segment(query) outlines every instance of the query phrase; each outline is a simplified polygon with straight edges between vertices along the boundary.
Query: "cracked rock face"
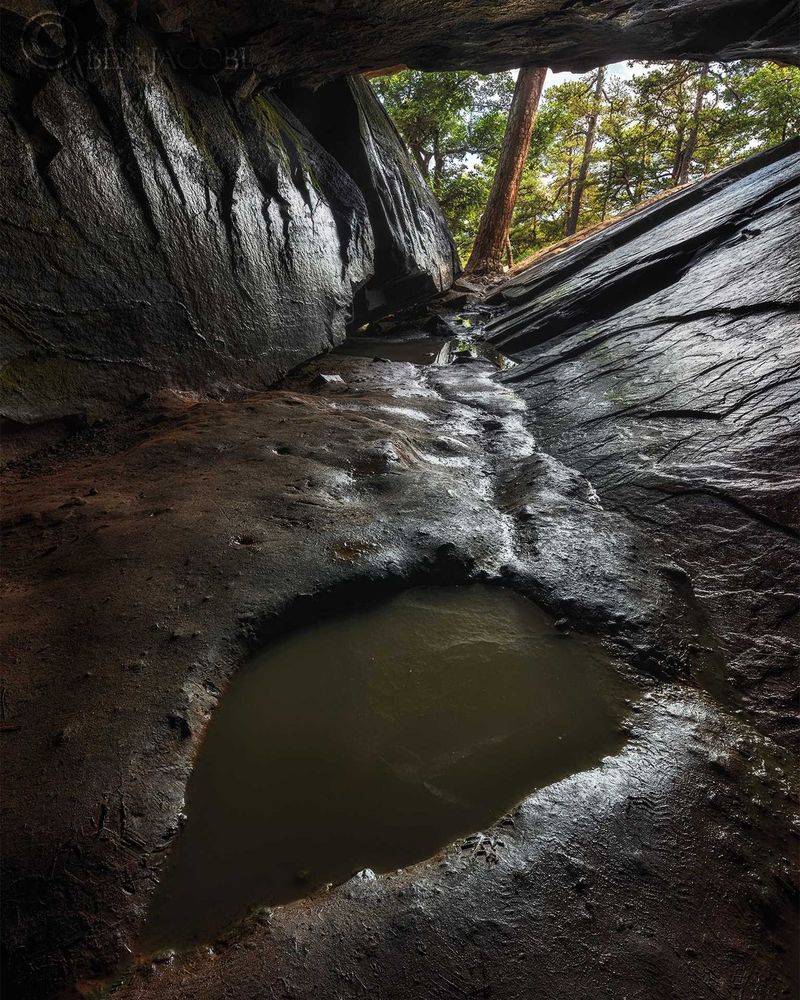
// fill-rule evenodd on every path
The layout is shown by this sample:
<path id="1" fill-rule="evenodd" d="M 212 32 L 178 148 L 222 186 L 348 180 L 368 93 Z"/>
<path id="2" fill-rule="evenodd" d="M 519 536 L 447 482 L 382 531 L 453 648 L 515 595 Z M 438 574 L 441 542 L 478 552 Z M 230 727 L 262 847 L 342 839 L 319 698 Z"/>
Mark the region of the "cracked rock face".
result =
<path id="1" fill-rule="evenodd" d="M 358 118 L 349 91 L 343 94 L 341 152 L 357 146 L 363 168 L 356 181 L 310 134 L 277 98 L 261 94 L 243 102 L 223 97 L 211 78 L 191 80 L 171 66 L 153 36 L 121 23 L 113 30 L 93 24 L 81 31 L 92 38 L 75 63 L 36 77 L 4 34 L 2 169 L 6 206 L 2 222 L 4 299 L 0 311 L 3 339 L 2 413 L 20 422 L 102 411 L 106 407 L 163 385 L 221 394 L 238 387 L 265 388 L 302 362 L 340 342 L 369 288 L 372 312 L 423 298 L 449 285 L 456 267 L 452 243 L 441 215 L 367 84 L 358 87 Z M 5 16 L 4 32 L 11 35 L 21 24 Z M 365 146 L 365 120 L 372 141 Z"/>
<path id="2" fill-rule="evenodd" d="M 786 744 L 797 745 L 796 697 L 800 562 L 799 442 L 800 400 L 800 237 L 800 142 L 796 141 L 739 165 L 586 240 L 504 286 L 493 299 L 503 306 L 488 328 L 498 346 L 514 355 L 521 364 L 503 376 L 528 403 L 528 425 L 542 448 L 586 477 L 604 510 L 618 513 L 654 541 L 665 556 L 665 567 L 696 608 L 707 662 L 695 675 L 728 704 L 754 713 L 761 727 Z"/>
<path id="3" fill-rule="evenodd" d="M 373 275 L 356 300 L 356 323 L 393 311 L 411 301 L 422 301 L 448 288 L 460 270 L 457 254 L 440 209 L 395 128 L 367 81 L 359 77 L 350 77 L 312 91 L 304 88 L 285 88 L 280 95 L 318 141 L 357 183 L 365 198 L 376 244 Z"/>

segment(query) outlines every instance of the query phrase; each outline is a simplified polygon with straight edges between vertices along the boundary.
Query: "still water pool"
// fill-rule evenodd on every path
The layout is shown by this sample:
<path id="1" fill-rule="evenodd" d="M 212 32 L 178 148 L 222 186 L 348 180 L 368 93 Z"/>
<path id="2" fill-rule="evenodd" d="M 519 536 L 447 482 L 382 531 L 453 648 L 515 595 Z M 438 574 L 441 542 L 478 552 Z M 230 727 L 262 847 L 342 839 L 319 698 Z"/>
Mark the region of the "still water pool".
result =
<path id="1" fill-rule="evenodd" d="M 482 586 L 410 590 L 378 606 L 318 623 L 274 642 L 237 675 L 214 716 L 187 789 L 187 822 L 177 841 L 154 902 L 147 938 L 151 946 L 178 945 L 209 938 L 254 905 L 287 902 L 367 867 L 381 873 L 426 858 L 456 838 L 487 827 L 531 791 L 593 764 L 622 747 L 621 721 L 629 692 L 595 642 L 554 630 L 550 618 L 530 602 L 510 591 Z"/>

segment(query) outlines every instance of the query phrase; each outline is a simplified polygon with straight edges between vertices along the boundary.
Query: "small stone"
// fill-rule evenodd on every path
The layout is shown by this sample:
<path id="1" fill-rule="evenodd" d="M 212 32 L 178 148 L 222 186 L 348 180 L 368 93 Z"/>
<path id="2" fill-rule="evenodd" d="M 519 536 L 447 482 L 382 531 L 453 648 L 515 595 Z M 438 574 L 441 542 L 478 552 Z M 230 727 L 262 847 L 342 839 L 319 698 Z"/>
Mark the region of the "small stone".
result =
<path id="1" fill-rule="evenodd" d="M 86 505 L 86 501 L 79 497 L 73 497 L 59 505 L 59 509 L 67 509 Z"/>
<path id="2" fill-rule="evenodd" d="M 656 568 L 664 575 L 670 578 L 683 582 L 691 582 L 691 577 L 686 569 L 674 562 L 668 563 L 657 563 Z"/>
<path id="3" fill-rule="evenodd" d="M 346 387 L 346 383 L 340 375 L 332 374 L 318 373 L 311 382 L 311 386 L 315 388 L 342 388 Z"/>
<path id="4" fill-rule="evenodd" d="M 449 335 L 450 329 L 443 317 L 436 313 L 430 313 L 426 318 L 421 321 L 420 325 L 422 329 L 431 334 Z"/>
<path id="5" fill-rule="evenodd" d="M 453 282 L 451 289 L 458 292 L 477 293 L 483 291 L 483 284 L 479 281 L 468 278 L 462 275 Z"/>
<path id="6" fill-rule="evenodd" d="M 258 538 L 255 534 L 249 533 L 244 533 L 234 538 L 234 544 L 245 546 L 250 546 L 258 543 Z"/>
<path id="7" fill-rule="evenodd" d="M 452 290 L 444 294 L 442 298 L 443 303 L 452 308 L 456 309 L 466 305 L 469 300 L 468 294 L 466 293 Z"/>

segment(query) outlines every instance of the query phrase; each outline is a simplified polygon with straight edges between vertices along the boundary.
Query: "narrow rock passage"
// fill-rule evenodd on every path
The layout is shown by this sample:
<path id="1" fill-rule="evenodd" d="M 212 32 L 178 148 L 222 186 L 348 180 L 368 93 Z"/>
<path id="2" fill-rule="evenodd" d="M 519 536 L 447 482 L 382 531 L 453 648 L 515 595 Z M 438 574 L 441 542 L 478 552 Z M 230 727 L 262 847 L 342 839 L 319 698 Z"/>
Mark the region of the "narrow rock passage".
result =
<path id="1" fill-rule="evenodd" d="M 2 0 L 0 167 L 3 173 L 0 415 L 7 435 L 0 575 L 0 733 L 3 755 L 3 997 L 44 1000 L 113 995 L 118 1000 L 329 1000 L 367 995 L 385 1000 L 676 1000 L 773 1000 L 798 993 L 796 690 L 800 604 L 800 336 L 800 141 L 792 140 L 610 226 L 467 306 L 488 321 L 489 350 L 436 353 L 437 366 L 334 352 L 352 332 L 400 316 L 449 342 L 460 262 L 441 206 L 365 77 L 385 67 L 482 72 L 521 64 L 583 70 L 619 59 L 772 58 L 798 65 L 797 0 L 351 0 L 269 3 L 258 0 L 146 0 L 121 4 Z M 293 631 L 418 592 L 471 586 L 533 602 L 550 642 L 590 648 L 601 675 L 584 671 L 556 720 L 588 740 L 595 691 L 614 687 L 614 709 L 566 767 L 562 749 L 517 780 L 515 759 L 480 752 L 498 734 L 484 727 L 495 680 L 527 753 L 547 734 L 534 709 L 567 684 L 542 673 L 503 684 L 494 653 L 459 691 L 468 724 L 456 727 L 449 703 L 428 724 L 436 737 L 458 727 L 453 754 L 477 759 L 485 796 L 411 853 L 389 850 L 375 872 L 348 877 L 361 856 L 337 856 L 303 896 L 264 893 L 245 869 L 246 894 L 188 931 L 146 942 L 166 879 L 199 816 L 189 793 L 244 666 L 268 643 L 300 641 Z M 364 703 L 374 671 L 332 673 L 307 684 L 325 699 L 311 714 L 324 729 L 347 677 L 373 742 L 348 727 L 350 749 L 381 745 L 395 719 Z M 386 794 L 380 765 L 402 779 L 409 760 L 375 753 L 344 787 L 369 812 L 364 787 Z M 492 140 L 503 97 L 478 85 L 470 139 Z M 677 168 L 698 160 L 707 64 L 697 83 L 693 139 L 679 123 Z M 452 747 L 433 746 L 438 794 L 455 796 L 463 771 L 439 764 Z M 281 723 L 305 693 L 287 665 Z M 281 886 L 308 871 L 300 854 L 282 858 Z M 338 788 L 321 767 L 311 812 Z M 442 153 L 461 139 L 432 146 L 433 174 L 448 177 Z M 396 832 L 403 797 L 389 792 L 396 812 L 372 810 Z M 181 904 L 200 911 L 215 904 L 190 892 Z M 292 726 L 273 721 L 270 734 L 292 742 Z M 202 844 L 187 881 L 208 862 Z"/>
<path id="2" fill-rule="evenodd" d="M 332 355 L 314 361 L 273 390 L 215 402 L 190 393 L 166 392 L 139 403 L 119 422 L 78 430 L 11 463 L 5 477 L 3 654 L 16 668 L 3 687 L 6 816 L 4 897 L 12 979 L 38 1000 L 74 983 L 120 974 L 122 998 L 375 993 L 385 997 L 585 995 L 589 968 L 592 997 L 673 997 L 678 984 L 692 983 L 692 999 L 734 994 L 744 980 L 749 1000 L 788 995 L 797 984 L 795 883 L 791 865 L 795 722 L 791 698 L 797 651 L 798 578 L 796 409 L 798 268 L 792 217 L 800 153 L 790 148 L 772 161 L 717 182 L 669 229 L 626 222 L 642 245 L 701 234 L 681 277 L 594 319 L 592 286 L 610 266 L 626 269 L 624 240 L 608 255 L 590 241 L 549 262 L 535 279 L 553 317 L 563 296 L 569 321 L 552 326 L 522 281 L 509 286 L 519 366 L 505 373 L 480 358 L 442 367 Z M 235 671 L 265 640 L 301 622 L 412 586 L 488 579 L 529 595 L 565 627 L 591 632 L 638 690 L 626 749 L 602 764 L 528 797 L 512 815 L 419 866 L 255 915 L 206 947 L 166 962 L 129 964 L 166 855 L 180 830 L 187 782 L 208 720 Z M 736 217 L 736 234 L 701 240 L 706 224 L 717 232 L 727 213 Z M 518 330 L 528 309 L 530 343 Z"/>

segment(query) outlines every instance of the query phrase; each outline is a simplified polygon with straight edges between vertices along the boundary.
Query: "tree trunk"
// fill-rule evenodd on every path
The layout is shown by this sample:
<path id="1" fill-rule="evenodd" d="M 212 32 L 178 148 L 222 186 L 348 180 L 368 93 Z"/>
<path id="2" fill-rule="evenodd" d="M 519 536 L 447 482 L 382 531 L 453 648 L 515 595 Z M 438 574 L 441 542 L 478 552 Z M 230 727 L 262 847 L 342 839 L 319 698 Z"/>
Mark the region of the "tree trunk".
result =
<path id="1" fill-rule="evenodd" d="M 547 71 L 547 67 L 529 67 L 520 69 L 515 88 L 499 161 L 487 203 L 482 215 L 474 245 L 466 268 L 467 272 L 477 274 L 495 274 L 502 271 L 504 250 L 507 242 L 522 175 L 529 149 L 533 127 Z"/>
<path id="2" fill-rule="evenodd" d="M 700 115 L 702 111 L 704 98 L 708 88 L 707 77 L 710 63 L 704 63 L 701 67 L 689 133 L 680 158 L 680 166 L 675 179 L 675 187 L 687 183 L 693 157 L 697 147 L 699 134 Z"/>
<path id="3" fill-rule="evenodd" d="M 673 187 L 677 184 L 681 167 L 684 144 L 686 126 L 686 122 L 683 113 L 684 91 L 685 80 L 681 79 L 678 84 L 677 88 L 679 104 L 678 121 L 676 129 L 675 150 L 671 172 L 671 183 Z"/>
<path id="4" fill-rule="evenodd" d="M 608 204 L 610 197 L 612 186 L 614 159 L 610 155 L 608 162 L 606 177 L 604 188 L 601 215 L 601 221 L 605 220 L 608 209 Z"/>
<path id="5" fill-rule="evenodd" d="M 566 230 L 568 236 L 572 235 L 577 231 L 582 201 L 588 176 L 591 154 L 593 149 L 600 110 L 605 76 L 605 67 L 599 67 L 594 92 L 592 106 L 587 125 L 587 130 L 581 162 L 573 194 Z"/>
<path id="6" fill-rule="evenodd" d="M 671 176 L 672 186 L 677 186 L 680 174 L 683 160 L 684 138 L 685 128 L 683 122 L 677 127 L 675 154 L 672 167 Z"/>
<path id="7" fill-rule="evenodd" d="M 439 136 L 438 132 L 433 135 L 433 162 L 434 166 L 433 173 L 433 188 L 437 198 L 441 198 L 442 190 L 442 180 L 444 164 L 444 159 L 441 153 L 440 147 Z"/>
<path id="8" fill-rule="evenodd" d="M 565 189 L 566 193 L 564 208 L 564 217 L 565 237 L 567 234 L 567 229 L 569 218 L 570 207 L 572 203 L 573 193 L 573 168 L 574 164 L 572 150 L 570 150 L 568 161 L 568 169 L 565 183 L 566 185 Z"/>

